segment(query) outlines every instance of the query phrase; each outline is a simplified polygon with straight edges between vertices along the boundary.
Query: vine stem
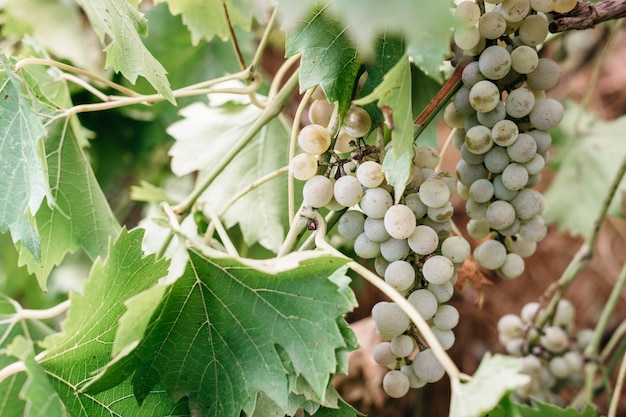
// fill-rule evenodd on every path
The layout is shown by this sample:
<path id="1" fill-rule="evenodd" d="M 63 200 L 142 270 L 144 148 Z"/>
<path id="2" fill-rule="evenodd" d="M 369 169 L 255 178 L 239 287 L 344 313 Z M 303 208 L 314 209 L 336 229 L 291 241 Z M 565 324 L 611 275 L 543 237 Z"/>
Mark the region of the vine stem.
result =
<path id="1" fill-rule="evenodd" d="M 567 14 L 556 16 L 554 20 L 549 26 L 550 32 L 555 33 L 576 29 L 586 29 L 591 28 L 600 23 L 617 18 L 626 17 L 626 2 L 623 0 L 604 0 L 596 3 L 591 3 L 584 1 L 579 1 L 574 9 Z"/>
<path id="2" fill-rule="evenodd" d="M 70 306 L 70 300 L 66 300 L 50 308 L 41 310 L 29 309 L 24 309 L 16 303 L 13 304 L 18 307 L 16 313 L 5 320 L 0 321 L 0 323 L 12 322 L 12 323 L 27 319 L 34 320 L 44 320 L 56 317 L 66 312 Z"/>
<path id="3" fill-rule="evenodd" d="M 616 384 L 610 404 L 608 413 L 606 417 L 614 417 L 617 415 L 617 411 L 620 400 L 620 394 L 623 389 L 624 385 L 624 381 L 626 378 L 626 356 L 622 360 L 617 379 Z"/>
<path id="4" fill-rule="evenodd" d="M 546 314 L 540 322 L 538 327 L 543 328 L 553 316 L 559 301 L 563 298 L 564 294 L 577 276 L 579 272 L 583 269 L 592 258 L 596 242 L 600 233 L 600 230 L 614 196 L 626 172 L 626 157 L 618 169 L 618 171 L 613 179 L 607 194 L 603 200 L 601 208 L 594 221 L 591 234 L 586 237 L 585 240 L 556 283 L 551 286 L 546 292 L 554 292 L 546 309 Z M 598 331 L 598 326 L 594 331 L 594 335 L 602 336 Z"/>
<path id="5" fill-rule="evenodd" d="M 421 335 L 426 341 L 436 358 L 444 368 L 450 379 L 453 390 L 459 385 L 462 379 L 468 379 L 469 377 L 461 373 L 450 357 L 445 351 L 428 324 L 412 305 L 399 293 L 385 281 L 376 274 L 366 268 L 362 265 L 348 258 L 347 266 L 377 288 L 398 305 L 417 327 Z M 316 227 L 315 238 L 315 243 L 318 248 L 329 252 L 336 257 L 347 259 L 345 255 L 336 249 L 325 240 L 326 230 L 326 225 L 324 217 L 316 210 L 310 209 L 300 213 L 299 215 L 315 222 Z"/>
<path id="6" fill-rule="evenodd" d="M 214 180 L 225 168 L 268 122 L 278 115 L 282 110 L 289 97 L 298 84 L 298 70 L 290 78 L 279 92 L 268 104 L 261 114 L 244 134 L 221 159 L 221 160 L 185 200 L 172 208 L 178 214 L 182 214 L 188 211 Z"/>
<path id="7" fill-rule="evenodd" d="M 10 364 L 1 369 L 0 370 L 0 383 L 6 379 L 13 375 L 21 372 L 25 372 L 27 369 L 23 361 L 18 361 Z"/>

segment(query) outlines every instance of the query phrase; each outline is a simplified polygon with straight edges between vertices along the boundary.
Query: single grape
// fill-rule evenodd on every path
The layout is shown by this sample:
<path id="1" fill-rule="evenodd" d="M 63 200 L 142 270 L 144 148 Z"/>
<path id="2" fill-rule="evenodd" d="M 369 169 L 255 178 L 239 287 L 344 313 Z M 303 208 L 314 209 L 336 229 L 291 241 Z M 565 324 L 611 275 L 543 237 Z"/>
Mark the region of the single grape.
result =
<path id="1" fill-rule="evenodd" d="M 508 202 L 501 200 L 497 200 L 490 203 L 487 208 L 485 216 L 494 230 L 500 230 L 505 229 L 513 224 L 516 218 L 515 208 Z"/>
<path id="2" fill-rule="evenodd" d="M 521 256 L 515 253 L 508 253 L 505 260 L 504 264 L 500 267 L 498 271 L 500 272 L 501 276 L 507 279 L 511 279 L 515 278 L 519 276 L 524 272 L 525 266 L 524 261 Z"/>
<path id="3" fill-rule="evenodd" d="M 506 115 L 506 111 L 505 106 L 502 102 L 499 102 L 495 108 L 489 112 L 485 113 L 477 112 L 476 115 L 478 120 L 482 125 L 486 127 L 491 128 L 498 122 L 505 119 Z"/>
<path id="4" fill-rule="evenodd" d="M 365 233 L 360 233 L 357 237 L 354 243 L 354 250 L 357 255 L 361 258 L 366 259 L 372 259 L 377 257 L 381 253 L 380 244 L 371 240 L 367 237 Z"/>
<path id="5" fill-rule="evenodd" d="M 536 215 L 530 219 L 522 221 L 519 232 L 520 236 L 526 240 L 534 242 L 538 242 L 544 239 L 547 233 L 547 229 L 545 225 L 545 221 L 543 219 L 540 215 Z"/>
<path id="6" fill-rule="evenodd" d="M 409 378 L 403 373 L 399 370 L 391 370 L 387 372 L 383 378 L 383 388 L 385 392 L 388 395 L 393 398 L 401 398 L 406 395 L 410 387 Z"/>
<path id="7" fill-rule="evenodd" d="M 431 330 L 437 338 L 443 349 L 446 350 L 450 349 L 454 345 L 455 339 L 455 335 L 453 331 L 448 329 L 441 329 L 436 326 L 432 326 Z"/>
<path id="8" fill-rule="evenodd" d="M 387 261 L 391 262 L 404 259 L 409 255 L 410 249 L 406 239 L 396 239 L 392 237 L 385 241 L 380 244 L 380 253 Z"/>
<path id="9" fill-rule="evenodd" d="M 482 164 L 474 165 L 469 164 L 465 161 L 461 159 L 456 166 L 456 174 L 459 181 L 463 184 L 470 187 L 472 183 L 479 179 L 488 177 L 489 172 Z M 442 205 L 446 203 L 443 201 Z"/>
<path id="10" fill-rule="evenodd" d="M 397 356 L 392 352 L 391 347 L 391 343 L 387 341 L 379 342 L 373 349 L 372 355 L 375 361 L 379 364 L 385 366 L 392 366 L 396 361 Z"/>
<path id="11" fill-rule="evenodd" d="M 492 82 L 487 80 L 483 80 L 476 83 L 470 90 L 470 95 L 469 97 L 471 106 L 477 111 L 485 113 L 495 109 L 500 101 L 500 92 L 497 86 Z"/>
<path id="12" fill-rule="evenodd" d="M 590 343 L 594 336 L 594 330 L 590 329 L 583 329 L 578 331 L 576 335 L 576 344 L 579 349 L 585 349 L 589 343 Z"/>
<path id="13" fill-rule="evenodd" d="M 461 236 L 450 236 L 444 240 L 441 246 L 441 254 L 447 258 L 455 264 L 462 264 L 468 257 L 471 252 L 471 248 L 469 242 Z"/>
<path id="14" fill-rule="evenodd" d="M 449 187 L 443 180 L 435 178 L 429 178 L 420 186 L 419 193 L 420 198 L 425 205 L 429 207 L 442 207 L 449 201 L 451 194 Z"/>
<path id="15" fill-rule="evenodd" d="M 494 194 L 496 199 L 507 201 L 510 201 L 517 195 L 518 191 L 509 189 L 503 184 L 501 175 L 497 175 L 493 180 L 494 188 Z"/>
<path id="16" fill-rule="evenodd" d="M 561 328 L 557 326 L 550 326 L 543 329 L 543 333 L 540 338 L 540 342 L 544 348 L 553 353 L 561 353 L 567 348 L 568 344 L 568 338 L 566 332 Z"/>
<path id="17" fill-rule="evenodd" d="M 490 151 L 485 154 L 483 163 L 485 167 L 491 172 L 496 174 L 501 172 L 509 165 L 510 161 L 506 148 L 504 148 L 501 146 L 494 146 Z"/>
<path id="18" fill-rule="evenodd" d="M 433 318 L 433 322 L 439 329 L 446 330 L 450 330 L 457 326 L 460 316 L 458 311 L 454 306 L 444 304 L 439 306 L 437 312 Z"/>
<path id="19" fill-rule="evenodd" d="M 522 337 L 524 334 L 524 325 L 521 320 L 519 316 L 512 314 L 504 314 L 499 320 L 497 324 L 497 329 L 499 334 L 501 334 L 510 339 Z"/>
<path id="20" fill-rule="evenodd" d="M 540 58 L 537 65 L 536 69 L 527 75 L 527 79 L 526 81 L 529 88 L 536 90 L 548 90 L 556 85 L 560 76 L 560 69 L 557 63 L 547 58 Z"/>
<path id="21" fill-rule="evenodd" d="M 345 207 L 350 207 L 359 203 L 363 195 L 363 188 L 357 178 L 349 175 L 345 175 L 336 180 L 334 186 L 334 199 L 340 204 Z"/>
<path id="22" fill-rule="evenodd" d="M 564 111 L 562 104 L 557 100 L 550 98 L 543 98 L 538 100 L 529 115 L 530 123 L 536 128 L 542 130 L 548 130 L 557 126 L 561 121 L 563 117 Z"/>
<path id="23" fill-rule="evenodd" d="M 454 13 L 455 19 L 457 26 L 464 27 L 470 27 L 475 25 L 478 21 L 481 15 L 481 11 L 477 4 L 473 1 L 463 1 L 459 3 L 455 9 Z"/>
<path id="24" fill-rule="evenodd" d="M 485 217 L 488 205 L 487 203 L 479 203 L 471 198 L 466 201 L 465 208 L 466 214 L 472 219 L 480 219 Z"/>
<path id="25" fill-rule="evenodd" d="M 322 175 L 316 175 L 305 182 L 302 193 L 304 202 L 307 205 L 315 208 L 322 207 L 329 203 L 333 197 L 333 182 L 328 178 Z"/>
<path id="26" fill-rule="evenodd" d="M 506 340 L 505 345 L 505 350 L 511 355 L 516 356 L 520 356 L 524 354 L 525 339 L 521 338 L 514 338 Z"/>
<path id="27" fill-rule="evenodd" d="M 475 112 L 470 103 L 469 97 L 470 93 L 470 88 L 463 86 L 458 90 L 453 99 L 453 103 L 452 104 L 455 110 L 459 115 L 459 119 L 463 118 L 462 119 L 462 123 L 460 119 L 455 125 L 455 127 L 460 128 L 464 127 L 466 118 L 471 115 Z"/>
<path id="28" fill-rule="evenodd" d="M 329 123 L 334 111 L 334 105 L 330 104 L 326 99 L 319 99 L 313 101 L 310 106 L 308 112 L 308 116 L 311 123 L 314 124 L 320 125 L 324 127 L 328 126 Z"/>
<path id="29" fill-rule="evenodd" d="M 453 279 L 443 284 L 435 284 L 429 283 L 427 286 L 428 291 L 432 292 L 435 296 L 438 302 L 441 303 L 447 302 L 451 299 L 454 292 L 454 288 L 452 282 L 454 279 L 453 275 Z"/>
<path id="30" fill-rule="evenodd" d="M 411 292 L 407 298 L 407 300 L 418 312 L 425 320 L 430 320 L 436 313 L 438 306 L 438 301 L 434 293 L 427 289 L 418 289 L 418 290 Z"/>
<path id="31" fill-rule="evenodd" d="M 538 46 L 544 42 L 549 32 L 548 27 L 548 20 L 544 14 L 532 14 L 524 18 L 518 30 L 520 40 L 526 45 L 533 46 Z"/>
<path id="32" fill-rule="evenodd" d="M 356 210 L 347 210 L 340 219 L 337 226 L 339 234 L 348 239 L 356 239 L 358 235 L 364 232 L 364 227 L 365 219 L 362 213 Z"/>
<path id="33" fill-rule="evenodd" d="M 417 219 L 421 219 L 423 217 L 427 214 L 427 206 L 422 202 L 418 193 L 412 193 L 405 196 L 405 205 L 411 209 Z"/>
<path id="34" fill-rule="evenodd" d="M 452 216 L 453 212 L 453 208 L 452 204 L 449 200 L 444 206 L 438 208 L 428 207 L 427 212 L 428 217 L 432 220 L 436 222 L 444 222 L 449 220 Z"/>
<path id="35" fill-rule="evenodd" d="M 535 324 L 539 322 L 543 319 L 543 310 L 541 310 L 541 305 L 537 302 L 529 302 L 522 307 L 520 314 L 520 316 L 523 322 L 530 325 Z"/>
<path id="36" fill-rule="evenodd" d="M 401 358 L 408 357 L 415 349 L 416 345 L 415 340 L 411 336 L 404 334 L 393 337 L 391 340 L 391 350 L 397 357 Z"/>
<path id="37" fill-rule="evenodd" d="M 567 352 L 562 356 L 566 363 L 568 367 L 571 374 L 581 372 L 583 369 L 584 362 L 581 353 L 573 350 Z"/>
<path id="38" fill-rule="evenodd" d="M 314 155 L 319 155 L 325 152 L 330 147 L 331 139 L 330 134 L 326 128 L 317 124 L 309 124 L 301 129 L 298 135 L 298 143 L 304 152 Z"/>
<path id="39" fill-rule="evenodd" d="M 316 175 L 318 167 L 317 159 L 313 155 L 306 153 L 300 153 L 293 158 L 290 164 L 290 171 L 293 176 L 298 180 L 305 181 L 311 178 Z"/>
<path id="40" fill-rule="evenodd" d="M 368 112 L 360 106 L 352 106 L 345 114 L 342 128 L 350 135 L 356 137 L 362 137 L 369 133 L 371 126 L 371 118 Z"/>
<path id="41" fill-rule="evenodd" d="M 553 321 L 554 325 L 562 327 L 565 329 L 571 329 L 574 324 L 575 309 L 572 303 L 566 299 L 562 299 L 558 302 Z"/>
<path id="42" fill-rule="evenodd" d="M 517 125 L 514 121 L 508 120 L 503 120 L 496 123 L 492 129 L 491 134 L 493 141 L 498 145 L 502 147 L 508 146 L 512 144 L 516 141 L 519 134 L 519 129 Z"/>
<path id="43" fill-rule="evenodd" d="M 535 105 L 535 96 L 528 88 L 522 87 L 512 90 L 509 94 L 506 99 L 505 105 L 507 114 L 514 118 L 522 118 L 530 114 Z"/>
<path id="44" fill-rule="evenodd" d="M 481 54 L 478 61 L 480 70 L 487 79 L 496 80 L 504 78 L 508 73 L 511 67 L 511 57 L 506 48 L 494 45 L 486 48 Z"/>
<path id="45" fill-rule="evenodd" d="M 502 183 L 507 189 L 514 191 L 521 190 L 527 185 L 529 176 L 528 172 L 524 166 L 520 164 L 516 163 L 512 163 L 506 167 L 502 173 L 501 177 Z"/>
<path id="46" fill-rule="evenodd" d="M 520 236 L 512 236 L 505 239 L 506 246 L 509 251 L 518 254 L 523 257 L 528 257 L 534 254 L 537 245 L 536 242 L 527 241 Z"/>
<path id="47" fill-rule="evenodd" d="M 380 255 L 375 258 L 374 262 L 374 266 L 376 273 L 380 276 L 384 276 L 387 268 L 389 264 L 389 262 Z"/>
<path id="48" fill-rule="evenodd" d="M 493 183 L 486 179 L 479 179 L 472 184 L 469 189 L 469 194 L 471 198 L 475 201 L 479 203 L 485 203 L 490 201 L 494 194 L 494 190 Z"/>
<path id="49" fill-rule="evenodd" d="M 382 169 L 381 165 L 374 161 L 365 161 L 358 166 L 357 171 L 357 178 L 361 184 L 365 187 L 369 188 L 373 188 L 377 187 L 381 185 L 385 178 Z"/>
<path id="50" fill-rule="evenodd" d="M 475 239 L 482 239 L 488 235 L 490 231 L 490 227 L 489 223 L 487 219 L 483 217 L 479 219 L 470 219 L 467 224 L 466 228 L 469 236 Z"/>
<path id="51" fill-rule="evenodd" d="M 389 192 L 383 188 L 379 187 L 371 188 L 366 189 L 360 202 L 359 205 L 361 209 L 367 216 L 380 219 L 384 218 L 386 212 L 393 205 L 393 200 Z"/>
<path id="52" fill-rule="evenodd" d="M 554 6 L 555 0 L 530 0 L 531 6 L 533 9 L 539 12 L 546 13 L 552 12 Z"/>
<path id="53" fill-rule="evenodd" d="M 374 242 L 380 243 L 389 240 L 390 236 L 385 227 L 383 219 L 376 219 L 368 216 L 365 220 L 363 228 L 366 236 Z"/>
<path id="54" fill-rule="evenodd" d="M 435 251 L 439 243 L 439 239 L 436 231 L 425 225 L 418 225 L 415 229 L 411 236 L 408 237 L 407 241 L 409 246 L 412 251 L 420 255 L 428 255 Z"/>
<path id="55" fill-rule="evenodd" d="M 454 32 L 454 40 L 456 45 L 460 48 L 464 50 L 470 50 L 474 48 L 479 45 L 481 41 L 481 37 L 477 27 L 475 26 L 471 26 L 467 27 L 458 27 Z"/>
<path id="56" fill-rule="evenodd" d="M 466 131 L 465 145 L 470 152 L 477 154 L 484 154 L 490 150 L 494 143 L 491 136 L 491 132 L 489 128 L 485 126 L 479 125 L 473 127 Z"/>
<path id="57" fill-rule="evenodd" d="M 435 382 L 441 379 L 445 373 L 443 366 L 439 362 L 433 353 L 431 349 L 426 349 L 417 353 L 414 358 L 412 366 L 417 377 L 428 382 Z"/>
<path id="58" fill-rule="evenodd" d="M 438 151 L 434 148 L 427 146 L 419 146 L 415 151 L 413 157 L 413 164 L 417 167 L 424 169 L 430 169 L 434 170 L 437 166 L 439 164 L 440 158 Z"/>
<path id="59" fill-rule="evenodd" d="M 472 61 L 463 69 L 462 74 L 462 81 L 465 87 L 470 88 L 479 81 L 481 81 L 485 79 L 484 75 L 480 71 L 477 61 Z"/>
<path id="60" fill-rule="evenodd" d="M 413 266 L 408 262 L 402 260 L 398 260 L 390 263 L 386 269 L 384 277 L 386 282 L 388 283 L 398 291 L 401 292 L 408 290 L 414 285 L 416 275 Z"/>
<path id="61" fill-rule="evenodd" d="M 343 128 L 341 128 L 337 137 L 334 148 L 336 152 L 341 153 L 346 153 L 351 152 L 355 149 L 355 145 L 357 142 L 357 138 L 348 134 Z"/>
<path id="62" fill-rule="evenodd" d="M 411 365 L 405 364 L 400 369 L 400 371 L 406 375 L 409 379 L 411 388 L 420 388 L 426 385 L 427 382 L 420 379 L 416 376 Z"/>
<path id="63" fill-rule="evenodd" d="M 408 317 L 396 303 L 381 301 L 374 305 L 372 309 L 372 316 L 376 324 L 376 327 L 382 340 L 390 340 L 395 336 L 402 334 L 408 328 L 410 321 Z"/>
<path id="64" fill-rule="evenodd" d="M 501 12 L 505 19 L 510 22 L 519 22 L 523 20 L 529 13 L 531 9 L 530 4 L 530 0 L 504 0 L 501 4 Z"/>
<path id="65" fill-rule="evenodd" d="M 566 379 L 570 374 L 570 369 L 566 361 L 561 357 L 557 356 L 550 359 L 548 366 L 549 370 L 555 378 L 560 379 Z"/>
<path id="66" fill-rule="evenodd" d="M 466 117 L 466 115 L 461 114 L 456 108 L 455 103 L 449 103 L 445 108 L 443 117 L 445 124 L 451 128 L 463 128 Z"/>
<path id="67" fill-rule="evenodd" d="M 521 74 L 528 74 L 535 70 L 538 65 L 539 58 L 536 50 L 531 47 L 526 45 L 522 45 L 517 47 L 511 52 L 512 68 L 517 72 Z"/>
<path id="68" fill-rule="evenodd" d="M 478 27 L 480 35 L 487 39 L 498 39 L 505 33 L 507 25 L 504 17 L 502 14 L 495 11 L 488 11 L 481 16 L 479 20 Z"/>
<path id="69" fill-rule="evenodd" d="M 527 375 L 538 375 L 543 365 L 540 359 L 533 355 L 528 355 L 520 358 L 522 363 L 522 367 L 521 372 Z"/>
<path id="70" fill-rule="evenodd" d="M 535 190 L 529 189 L 524 189 L 519 191 L 515 198 L 510 201 L 514 208 L 518 218 L 525 220 L 530 219 L 542 212 L 544 207 L 544 198 L 542 194 Z"/>
<path id="71" fill-rule="evenodd" d="M 454 264 L 447 258 L 440 255 L 434 255 L 427 259 L 423 264 L 422 271 L 424 278 L 430 283 L 441 285 L 451 279 L 454 273 Z"/>
<path id="72" fill-rule="evenodd" d="M 578 0 L 554 0 L 554 6 L 553 10 L 557 13 L 567 13 L 571 11 L 576 7 L 577 1 Z"/>
<path id="73" fill-rule="evenodd" d="M 491 270 L 496 270 L 502 266 L 506 259 L 506 254 L 507 254 L 505 246 L 501 242 L 494 240 L 487 240 L 478 245 L 474 250 L 474 258 L 479 266 Z"/>
<path id="74" fill-rule="evenodd" d="M 385 214 L 384 219 L 384 224 L 389 235 L 397 239 L 405 239 L 411 236 L 416 226 L 416 218 L 412 210 L 404 204 L 397 204 L 390 207 Z"/>
<path id="75" fill-rule="evenodd" d="M 529 161 L 523 164 L 530 176 L 542 174 L 541 173 L 546 164 L 544 157 L 539 154 L 535 154 L 535 156 Z M 531 182 L 530 177 L 529 178 L 529 182 Z"/>

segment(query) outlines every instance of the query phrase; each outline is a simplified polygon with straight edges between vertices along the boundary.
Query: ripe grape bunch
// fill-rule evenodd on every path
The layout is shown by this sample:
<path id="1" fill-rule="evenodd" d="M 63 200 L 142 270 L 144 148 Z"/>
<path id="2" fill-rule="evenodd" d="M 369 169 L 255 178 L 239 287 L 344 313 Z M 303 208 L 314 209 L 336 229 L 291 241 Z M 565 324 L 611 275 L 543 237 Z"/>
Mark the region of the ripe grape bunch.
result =
<path id="1" fill-rule="evenodd" d="M 303 190 L 304 203 L 315 208 L 325 207 L 332 210 L 347 209 L 337 224 L 339 234 L 354 242 L 354 251 L 361 259 L 373 259 L 376 272 L 391 286 L 406 297 L 428 323 L 444 349 L 450 348 L 456 339 L 453 330 L 459 320 L 459 313 L 453 306 L 445 304 L 453 295 L 453 285 L 457 278 L 456 270 L 471 253 L 470 245 L 463 237 L 450 235 L 453 210 L 450 198 L 456 190 L 456 181 L 449 173 L 434 171 L 440 159 L 437 151 L 426 146 L 414 149 L 412 175 L 402 196 L 395 196 L 393 188 L 387 182 L 379 160 L 380 150 L 364 144 L 361 138 L 371 129 L 371 120 L 366 112 L 358 107 L 351 107 L 336 138 L 330 160 L 323 162 L 321 155 L 331 147 L 332 139 L 326 127 L 331 110 L 320 111 L 326 104 L 320 99 L 311 104 L 309 116 L 312 122 L 301 130 L 298 143 L 304 151 L 293 159 L 291 170 L 295 178 L 306 181 Z M 383 389 L 392 397 L 403 397 L 411 387 L 418 388 L 443 378 L 444 370 L 405 313 L 393 302 L 380 302 L 373 307 L 372 313 L 378 335 L 382 341 L 374 350 L 374 360 L 390 369 L 383 379 Z"/>
<path id="2" fill-rule="evenodd" d="M 462 157 L 456 168 L 459 194 L 466 200 L 466 211 L 470 219 L 467 226 L 468 235 L 476 239 L 488 238 L 474 249 L 474 259 L 483 268 L 496 271 L 502 277 L 508 279 L 520 276 L 524 269 L 524 258 L 534 253 L 536 246 L 546 235 L 546 226 L 541 215 L 544 207 L 543 195 L 532 189 L 540 180 L 541 172 L 549 158 L 549 150 L 552 140 L 549 130 L 557 126 L 563 117 L 563 107 L 557 100 L 546 97 L 545 91 L 556 85 L 560 72 L 556 63 L 546 58 L 539 58 L 536 48 L 546 40 L 551 12 L 566 13 L 574 8 L 577 0 L 485 0 L 485 11 L 472 1 L 463 1 L 455 8 L 456 26 L 453 40 L 464 56 L 474 58 L 462 71 L 462 86 L 444 112 L 444 119 L 450 127 L 456 129 L 453 140 Z"/>
<path id="3" fill-rule="evenodd" d="M 521 400 L 526 400 L 532 397 L 545 402 L 559 404 L 558 393 L 568 385 L 579 389 L 584 381 L 584 357 L 583 352 L 594 332 L 589 329 L 583 329 L 574 334 L 574 323 L 575 309 L 571 302 L 561 298 L 551 320 L 542 328 L 537 327 L 545 318 L 546 311 L 536 302 L 527 303 L 522 309 L 520 315 L 508 314 L 501 317 L 498 323 L 499 339 L 509 354 L 520 357 L 522 362 L 522 373 L 529 375 L 532 379 L 528 384 L 518 389 L 514 394 Z"/>

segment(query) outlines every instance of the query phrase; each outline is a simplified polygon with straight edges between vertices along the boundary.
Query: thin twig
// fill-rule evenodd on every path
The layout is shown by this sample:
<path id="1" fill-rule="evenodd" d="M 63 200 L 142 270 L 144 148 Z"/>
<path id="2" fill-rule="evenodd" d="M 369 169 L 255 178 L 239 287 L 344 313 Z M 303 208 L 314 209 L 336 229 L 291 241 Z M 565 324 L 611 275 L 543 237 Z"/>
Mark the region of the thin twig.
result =
<path id="1" fill-rule="evenodd" d="M 24 362 L 18 361 L 10 364 L 0 369 L 0 384 L 6 379 L 13 375 L 21 372 L 25 372 L 27 369 Z"/>
<path id="2" fill-rule="evenodd" d="M 277 18 L 278 14 L 278 9 L 279 8 L 275 7 L 264 30 L 263 34 L 256 49 L 255 53 L 253 57 L 249 68 L 251 73 L 255 73 L 260 64 L 261 59 L 266 48 L 269 42 L 270 36 Z"/>
<path id="3" fill-rule="evenodd" d="M 591 3 L 579 0 L 575 8 L 566 14 L 560 15 L 555 15 L 554 21 L 550 23 L 549 28 L 550 32 L 555 33 L 571 30 L 579 30 L 592 28 L 600 23 L 610 20 L 626 17 L 626 2 L 623 0 L 605 0 L 595 3 Z"/>
<path id="4" fill-rule="evenodd" d="M 222 1 L 222 4 L 228 27 L 233 47 L 239 64 L 241 69 L 243 70 L 247 67 L 235 33 L 234 28 L 231 21 L 227 5 L 225 1 Z"/>
<path id="5" fill-rule="evenodd" d="M 616 417 L 617 413 L 618 406 L 620 402 L 621 393 L 623 389 L 624 385 L 624 381 L 626 378 L 626 356 L 622 360 L 617 379 L 615 387 L 608 411 L 607 417 Z"/>
<path id="6" fill-rule="evenodd" d="M 208 216 L 222 243 L 228 254 L 233 257 L 239 257 L 239 254 L 236 248 L 232 242 L 226 230 L 219 217 L 212 208 L 209 204 L 203 204 L 202 211 L 204 213 Z"/>

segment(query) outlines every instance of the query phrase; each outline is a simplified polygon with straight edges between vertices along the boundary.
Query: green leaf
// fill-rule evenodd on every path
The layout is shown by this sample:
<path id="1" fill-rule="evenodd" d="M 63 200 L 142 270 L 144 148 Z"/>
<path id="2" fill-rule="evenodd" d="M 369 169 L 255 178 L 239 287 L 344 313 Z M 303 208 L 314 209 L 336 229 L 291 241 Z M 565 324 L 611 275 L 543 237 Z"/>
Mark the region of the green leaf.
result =
<path id="1" fill-rule="evenodd" d="M 336 409 L 334 408 L 321 407 L 314 415 L 316 417 L 352 417 L 365 416 L 343 400 L 339 398 L 339 408 Z"/>
<path id="2" fill-rule="evenodd" d="M 620 166 L 626 158 L 626 143 L 623 139 L 626 134 L 626 116 L 610 122 L 606 122 L 586 117 L 579 121 L 580 109 L 569 104 L 566 108 L 565 116 L 558 130 L 553 131 L 555 142 L 559 143 L 558 152 L 555 159 L 558 169 L 545 194 L 546 208 L 544 214 L 546 221 L 556 223 L 559 228 L 567 230 L 574 235 L 588 236 L 592 233 L 594 220 L 600 212 L 603 202 L 607 198 L 610 186 Z M 626 183 L 622 182 L 608 214 L 618 215 L 622 213 L 620 206 L 622 192 L 626 189 Z"/>
<path id="3" fill-rule="evenodd" d="M 258 391 L 263 391 L 265 395 L 285 411 L 288 407 L 288 368 L 306 380 L 315 394 L 322 399 L 337 364 L 336 353 L 347 346 L 335 319 L 354 307 L 353 299 L 344 295 L 348 288 L 341 288 L 327 278 L 346 261 L 313 252 L 298 253 L 274 260 L 262 261 L 208 258 L 191 250 L 190 260 L 184 275 L 174 283 L 139 350 L 143 362 L 134 377 L 136 393 L 140 399 L 159 380 L 175 400 L 188 397 L 191 411 L 198 416 L 239 416 L 242 409 L 248 416 L 254 411 Z"/>
<path id="4" fill-rule="evenodd" d="M 532 405 L 521 404 L 510 401 L 505 397 L 499 406 L 487 415 L 490 417 L 509 417 L 513 414 L 507 413 L 507 407 L 514 412 L 516 417 L 598 417 L 597 409 L 592 404 L 587 404 L 582 412 L 570 407 L 564 408 L 551 404 L 541 402 L 533 398 Z"/>
<path id="5" fill-rule="evenodd" d="M 450 417 L 479 417 L 492 410 L 497 406 L 503 396 L 517 388 L 522 386 L 530 381 L 529 376 L 519 373 L 522 365 L 518 358 L 501 355 L 493 355 L 487 354 L 483 358 L 477 370 L 469 382 L 453 385 L 450 412 Z"/>
<path id="6" fill-rule="evenodd" d="M 383 81 L 371 94 L 353 102 L 362 105 L 378 100 L 378 105 L 381 109 L 386 108 L 392 122 L 391 131 L 392 151 L 387 154 L 383 163 L 383 167 L 386 172 L 393 172 L 388 181 L 395 188 L 395 195 L 399 198 L 403 192 L 411 171 L 411 162 L 413 151 L 413 119 L 412 108 L 411 71 L 408 57 L 403 58 L 385 75 Z"/>
<path id="7" fill-rule="evenodd" d="M 59 120 L 50 125 L 46 148 L 53 197 L 57 203 L 55 207 L 42 206 L 35 217 L 42 241 L 41 248 L 41 259 L 39 263 L 24 247 L 20 251 L 20 264 L 26 264 L 30 272 L 35 274 L 42 288 L 46 288 L 46 282 L 52 268 L 60 263 L 68 252 L 72 252 L 82 247 L 92 259 L 105 254 L 110 237 L 115 236 L 120 228 L 83 152 L 78 144 L 74 130 L 67 120 Z"/>
<path id="8" fill-rule="evenodd" d="M 141 41 L 140 35 L 146 36 L 148 30 L 147 21 L 127 0 L 77 0 L 89 19 L 102 45 L 106 45 L 106 66 L 112 66 L 116 72 L 121 72 L 130 82 L 134 83 L 139 75 L 145 77 L 156 90 L 171 102 L 176 103 L 168 81 L 165 69 L 150 53 Z"/>
<path id="9" fill-rule="evenodd" d="M 339 102 L 339 113 L 343 114 L 349 107 L 355 85 L 360 63 L 355 49 L 346 32 L 346 28 L 334 20 L 328 17 L 324 10 L 320 10 L 308 18 L 296 31 L 288 34 L 285 47 L 287 57 L 302 52 L 299 78 L 301 92 L 317 85 L 321 86 L 329 102 Z"/>
<path id="10" fill-rule="evenodd" d="M 417 67 L 412 67 L 412 95 L 413 115 L 415 120 L 419 115 L 430 103 L 433 98 L 440 90 L 441 84 L 430 77 Z M 440 119 L 443 113 L 443 109 L 438 117 L 437 115 L 433 120 L 419 135 L 414 141 L 415 147 L 428 146 L 437 149 L 438 147 L 437 125 L 436 120 Z"/>
<path id="11" fill-rule="evenodd" d="M 211 170 L 261 114 L 261 110 L 252 105 L 228 102 L 220 107 L 208 106 L 201 103 L 196 103 L 183 109 L 181 113 L 185 118 L 169 127 L 168 132 L 177 140 L 170 150 L 172 157 L 172 171 L 177 175 L 183 175 L 200 170 L 199 181 L 202 181 L 203 175 Z M 288 159 L 289 133 L 278 119 L 272 119 L 252 140 L 214 181 L 201 198 L 202 204 L 209 205 L 214 212 L 220 212 L 225 204 L 240 190 L 256 180 L 287 165 Z M 245 243 L 249 246 L 257 242 L 276 253 L 279 249 L 289 225 L 288 206 L 285 190 L 287 186 L 286 174 L 264 184 L 245 195 L 226 212 L 224 218 L 225 225 L 230 228 L 236 224 L 240 224 Z M 211 103 L 220 102 L 220 97 L 211 96 Z"/>
<path id="12" fill-rule="evenodd" d="M 174 15 L 182 15 L 183 23 L 188 27 L 192 37 L 192 43 L 195 47 L 202 38 L 209 42 L 216 36 L 224 40 L 230 39 L 229 19 L 233 27 L 240 27 L 246 31 L 250 30 L 252 19 L 252 5 L 248 2 L 244 0 L 228 0 L 224 1 L 220 0 L 158 0 L 157 3 L 166 1 L 168 3 L 170 12 Z M 229 9 L 227 17 L 225 8 Z"/>
<path id="13" fill-rule="evenodd" d="M 29 216 L 36 213 L 46 196 L 51 204 L 53 201 L 48 184 L 42 139 L 46 132 L 37 115 L 32 102 L 24 93 L 23 81 L 14 71 L 12 65 L 6 57 L 0 53 L 0 99 L 3 103 L 0 107 L 0 170 L 3 174 L 0 183 L 0 232 L 9 228 L 15 243 L 21 240 L 23 244 L 35 259 L 39 259 L 41 255 L 39 238 L 29 220 Z"/>

